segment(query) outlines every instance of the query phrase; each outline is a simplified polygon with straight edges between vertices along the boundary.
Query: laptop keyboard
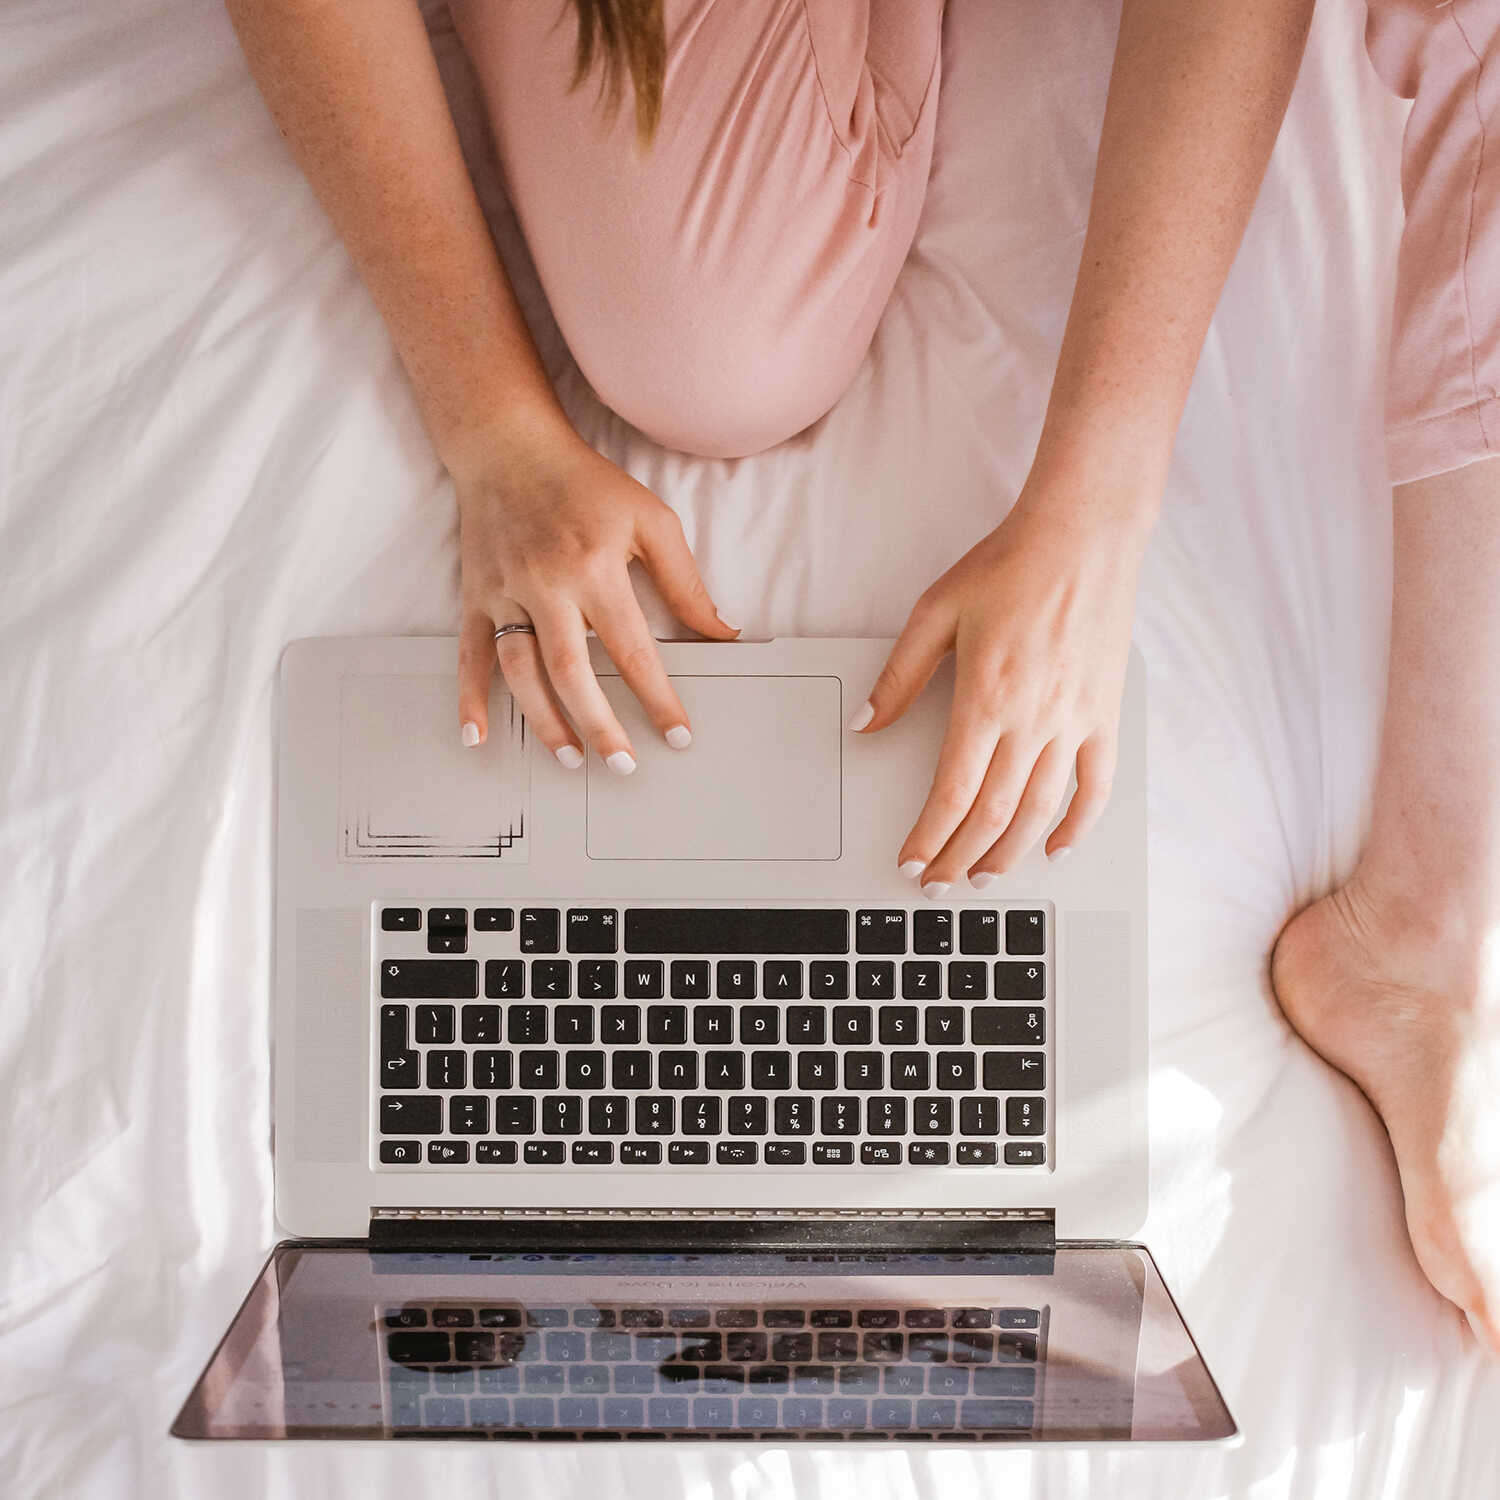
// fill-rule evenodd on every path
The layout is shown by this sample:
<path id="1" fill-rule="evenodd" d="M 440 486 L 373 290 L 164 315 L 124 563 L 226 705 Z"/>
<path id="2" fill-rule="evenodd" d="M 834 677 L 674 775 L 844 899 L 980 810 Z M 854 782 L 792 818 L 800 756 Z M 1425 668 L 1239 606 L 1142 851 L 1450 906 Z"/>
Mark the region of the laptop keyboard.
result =
<path id="1" fill-rule="evenodd" d="M 388 1423 L 397 1430 L 489 1430 L 499 1436 L 679 1433 L 699 1437 L 723 1433 L 864 1437 L 970 1434 L 1030 1436 L 1034 1425 L 1044 1310 L 1022 1307 L 647 1305 L 536 1306 L 410 1302 L 379 1310 Z"/>
<path id="2" fill-rule="evenodd" d="M 563 1167 L 727 1168 L 1045 1167 L 1052 1066 L 1048 1008 L 1053 915 L 1045 904 L 960 908 L 537 905 L 377 905 L 374 926 L 373 1165 L 386 1170 L 438 1166 L 460 1169 Z"/>

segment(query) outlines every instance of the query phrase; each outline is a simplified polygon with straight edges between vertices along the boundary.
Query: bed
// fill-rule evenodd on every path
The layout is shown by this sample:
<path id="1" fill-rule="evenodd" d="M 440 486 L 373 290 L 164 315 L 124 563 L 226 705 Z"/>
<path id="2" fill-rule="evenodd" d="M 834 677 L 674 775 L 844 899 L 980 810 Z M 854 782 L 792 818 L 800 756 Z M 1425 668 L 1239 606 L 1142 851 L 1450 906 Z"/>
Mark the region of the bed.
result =
<path id="1" fill-rule="evenodd" d="M 448 634 L 457 627 L 454 507 L 378 318 L 260 104 L 219 7 L 204 0 L 10 0 L 0 15 L 0 704 L 0 1082 L 8 1127 L 0 1136 L 0 1488 L 13 1497 L 392 1496 L 414 1493 L 891 1496 L 1482 1497 L 1500 1492 L 1500 1378 L 1419 1274 L 1405 1239 L 1392 1159 L 1377 1117 L 1286 1028 L 1266 982 L 1266 952 L 1285 915 L 1351 868 L 1367 818 L 1382 691 L 1389 588 L 1389 510 L 1380 431 L 1385 334 L 1400 213 L 1396 161 L 1403 112 L 1368 68 L 1358 0 L 1324 0 L 1282 138 L 1199 366 L 1143 585 L 1137 635 L 1150 669 L 1153 1205 L 1146 1234 L 1242 1424 L 1234 1449 L 1070 1452 L 749 1447 L 190 1446 L 165 1436 L 170 1419 L 273 1239 L 268 1104 L 274 680 L 282 646 L 303 634 Z M 440 5 L 430 19 L 484 198 L 566 404 L 585 435 L 677 507 L 717 601 L 752 634 L 894 634 L 919 590 L 1001 516 L 1020 488 L 1041 417 L 1081 239 L 1116 19 L 1108 6 L 950 0 L 937 162 L 919 236 L 859 379 L 827 419 L 773 453 L 732 463 L 659 451 L 598 406 L 559 345 L 501 197 L 466 73 Z"/>

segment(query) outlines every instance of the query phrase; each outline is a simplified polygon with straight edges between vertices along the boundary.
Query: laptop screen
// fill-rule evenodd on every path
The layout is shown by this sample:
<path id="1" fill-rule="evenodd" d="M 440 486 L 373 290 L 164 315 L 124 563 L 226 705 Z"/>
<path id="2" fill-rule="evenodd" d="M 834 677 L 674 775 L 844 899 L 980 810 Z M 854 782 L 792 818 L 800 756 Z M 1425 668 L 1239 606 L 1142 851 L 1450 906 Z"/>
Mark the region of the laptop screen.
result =
<path id="1" fill-rule="evenodd" d="M 1225 1438 L 1235 1426 L 1145 1248 L 1079 1241 L 1036 1254 L 483 1254 L 466 1251 L 421 1252 L 287 1243 L 276 1248 L 173 1426 L 176 1436 L 201 1438 L 936 1441 L 1177 1441 Z"/>

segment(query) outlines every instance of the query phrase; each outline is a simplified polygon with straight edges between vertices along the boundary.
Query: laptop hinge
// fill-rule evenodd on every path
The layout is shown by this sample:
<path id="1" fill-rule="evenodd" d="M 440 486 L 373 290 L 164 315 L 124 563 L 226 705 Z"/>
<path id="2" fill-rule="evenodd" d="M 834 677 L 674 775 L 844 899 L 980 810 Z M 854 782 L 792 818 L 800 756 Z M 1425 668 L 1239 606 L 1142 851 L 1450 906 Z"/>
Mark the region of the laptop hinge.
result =
<path id="1" fill-rule="evenodd" d="M 369 1222 L 370 1248 L 486 1250 L 537 1253 L 798 1252 L 1052 1254 L 1055 1248 L 1055 1218 L 1051 1209 L 820 1209 L 578 1208 L 376 1208 Z"/>

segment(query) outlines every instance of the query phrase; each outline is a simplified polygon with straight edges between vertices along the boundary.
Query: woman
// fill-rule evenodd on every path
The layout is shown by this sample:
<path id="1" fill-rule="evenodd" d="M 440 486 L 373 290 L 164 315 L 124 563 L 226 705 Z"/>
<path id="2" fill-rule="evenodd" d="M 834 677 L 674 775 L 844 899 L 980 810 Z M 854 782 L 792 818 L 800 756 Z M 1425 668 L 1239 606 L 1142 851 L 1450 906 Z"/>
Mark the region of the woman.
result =
<path id="1" fill-rule="evenodd" d="M 914 233 L 928 172 L 940 79 L 941 0 L 453 0 L 454 15 L 484 90 L 510 194 L 560 329 L 600 397 L 653 438 L 694 453 L 740 455 L 788 438 L 831 407 L 858 367 Z M 875 733 L 903 714 L 944 654 L 955 652 L 956 693 L 930 796 L 895 859 L 931 898 L 1010 868 L 1047 829 L 1076 770 L 1077 788 L 1045 847 L 1057 859 L 1082 837 L 1107 798 L 1137 578 L 1193 367 L 1262 176 L 1300 61 L 1312 0 L 1207 7 L 1198 0 L 1125 0 L 1081 265 L 1034 467 L 1010 515 L 923 594 L 851 728 Z M 571 769 L 589 746 L 617 773 L 634 770 L 632 747 L 590 672 L 585 635 L 592 628 L 660 733 L 685 750 L 692 728 L 660 664 L 626 569 L 638 557 L 679 619 L 708 638 L 730 639 L 670 509 L 574 434 L 550 389 L 492 245 L 462 158 L 415 0 L 229 0 L 260 87 L 383 311 L 459 500 L 463 599 L 459 712 L 465 744 L 482 741 L 495 660 L 538 737 Z M 1385 1117 L 1401 1168 L 1413 1238 L 1429 1278 L 1500 1344 L 1500 1267 L 1475 1228 L 1476 1184 L 1500 1172 L 1492 1099 L 1500 1094 L 1500 1028 L 1478 967 L 1500 867 L 1500 715 L 1479 685 L 1500 682 L 1500 606 L 1487 584 L 1500 564 L 1500 485 L 1488 437 L 1500 415 L 1481 403 L 1469 424 L 1430 420 L 1453 391 L 1410 380 L 1392 437 L 1399 470 L 1396 641 L 1375 830 L 1355 878 L 1288 926 L 1274 971 L 1284 1010 L 1311 1044 L 1358 1081 Z M 1500 0 L 1388 0 L 1387 76 L 1419 95 L 1406 182 L 1419 248 L 1403 261 L 1403 308 L 1428 308 L 1424 285 L 1464 279 L 1473 240 L 1420 242 L 1482 178 L 1493 211 L 1495 152 L 1484 177 L 1474 110 L 1457 119 L 1453 99 L 1475 93 L 1479 125 L 1495 116 L 1493 85 L 1478 64 Z M 1481 364 L 1492 396 L 1500 328 L 1490 322 L 1429 328 L 1410 358 Z M 1475 57 L 1431 39 L 1472 21 L 1482 33 Z M 1436 646 L 1462 639 L 1462 672 L 1428 671 Z M 1462 736 L 1468 759 L 1452 770 L 1430 752 Z M 1424 97 L 1442 150 L 1421 149 Z"/>

